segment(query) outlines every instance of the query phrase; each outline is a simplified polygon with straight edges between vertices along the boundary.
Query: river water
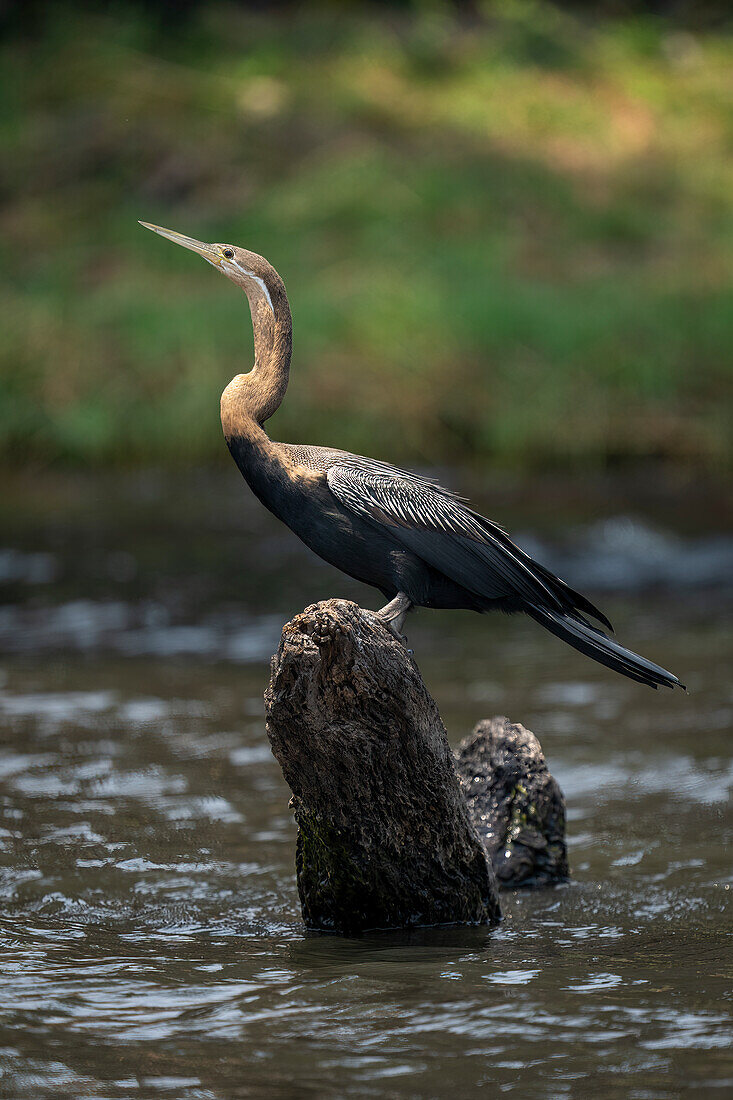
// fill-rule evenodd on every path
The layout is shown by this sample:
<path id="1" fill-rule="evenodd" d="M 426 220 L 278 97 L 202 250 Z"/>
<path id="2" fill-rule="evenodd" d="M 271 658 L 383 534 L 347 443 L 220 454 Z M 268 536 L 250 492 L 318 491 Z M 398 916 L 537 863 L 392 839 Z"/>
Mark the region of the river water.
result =
<path id="1" fill-rule="evenodd" d="M 691 487 L 620 484 L 493 484 L 480 502 L 571 582 L 583 583 L 611 615 L 620 639 L 678 673 L 691 693 L 652 692 L 591 664 L 527 620 L 418 612 L 408 623 L 410 643 L 455 743 L 486 715 L 504 713 L 535 731 L 567 799 L 572 880 L 559 888 L 503 894 L 504 921 L 498 930 L 445 928 L 344 939 L 307 933 L 301 923 L 293 871 L 294 831 L 287 791 L 264 736 L 262 694 L 282 622 L 310 601 L 339 594 L 376 607 L 379 599 L 320 563 L 249 499 L 234 475 L 10 478 L 3 493 L 0 580 L 0 1091 L 2 1097 L 227 1098 L 479 1096 L 673 1098 L 691 1091 L 721 1097 L 733 1091 L 730 923 L 733 542 L 725 500 Z"/>

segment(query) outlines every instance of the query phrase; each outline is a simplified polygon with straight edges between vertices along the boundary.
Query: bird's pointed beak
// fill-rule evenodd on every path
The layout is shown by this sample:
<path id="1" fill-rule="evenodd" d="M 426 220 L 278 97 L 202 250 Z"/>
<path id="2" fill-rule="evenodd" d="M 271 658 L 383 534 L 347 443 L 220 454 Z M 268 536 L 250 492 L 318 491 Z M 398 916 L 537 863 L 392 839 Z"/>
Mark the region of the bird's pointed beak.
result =
<path id="1" fill-rule="evenodd" d="M 219 250 L 212 245 L 204 243 L 179 233 L 153 224 L 139 221 L 142 226 L 171 241 L 197 253 L 214 265 L 219 266 L 222 262 L 222 257 Z"/>

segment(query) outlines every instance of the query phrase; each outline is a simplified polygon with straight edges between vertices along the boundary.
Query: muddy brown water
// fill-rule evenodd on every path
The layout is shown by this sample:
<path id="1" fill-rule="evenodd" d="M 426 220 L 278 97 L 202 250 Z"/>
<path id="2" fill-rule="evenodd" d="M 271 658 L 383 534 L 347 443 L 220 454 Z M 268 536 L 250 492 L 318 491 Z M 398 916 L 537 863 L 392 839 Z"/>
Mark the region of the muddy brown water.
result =
<path id="1" fill-rule="evenodd" d="M 505 488 L 502 501 L 515 509 L 512 529 L 526 531 L 571 581 L 585 578 L 614 621 L 620 638 L 685 677 L 692 694 L 655 693 L 602 670 L 522 620 L 422 612 L 409 621 L 410 643 L 455 742 L 481 717 L 502 712 L 535 730 L 567 798 L 572 881 L 559 888 L 503 894 L 504 922 L 498 930 L 445 928 L 344 939 L 307 934 L 300 920 L 293 870 L 294 829 L 285 786 L 264 737 L 262 700 L 268 661 L 285 618 L 319 597 L 342 594 L 376 607 L 374 596 L 315 561 L 245 497 L 238 483 L 219 473 L 182 483 L 156 475 L 118 480 L 58 478 L 41 489 L 18 478 L 7 486 L 0 544 L 0 898 L 0 1094 L 4 1097 L 467 1097 L 500 1092 L 523 1097 L 677 1097 L 691 1091 L 722 1097 L 732 1092 L 730 904 L 733 550 L 720 522 L 701 534 L 645 512 L 639 500 L 589 492 L 564 508 L 527 509 Z"/>

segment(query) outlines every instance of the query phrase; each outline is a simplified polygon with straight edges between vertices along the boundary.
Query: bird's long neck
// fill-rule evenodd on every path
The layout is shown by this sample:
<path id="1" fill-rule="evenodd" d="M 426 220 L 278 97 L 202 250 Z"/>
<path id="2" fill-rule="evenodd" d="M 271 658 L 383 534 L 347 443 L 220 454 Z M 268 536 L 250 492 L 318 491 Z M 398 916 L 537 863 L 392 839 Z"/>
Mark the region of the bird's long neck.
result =
<path id="1" fill-rule="evenodd" d="M 261 279 L 250 278 L 244 287 L 250 306 L 254 337 L 254 365 L 249 373 L 236 376 L 223 392 L 221 403 L 221 417 L 224 434 L 228 441 L 238 438 L 248 438 L 262 434 L 262 425 L 279 407 L 287 390 L 292 347 L 292 323 L 289 305 L 284 286 L 279 278 L 275 284 L 271 279 L 269 289 Z"/>

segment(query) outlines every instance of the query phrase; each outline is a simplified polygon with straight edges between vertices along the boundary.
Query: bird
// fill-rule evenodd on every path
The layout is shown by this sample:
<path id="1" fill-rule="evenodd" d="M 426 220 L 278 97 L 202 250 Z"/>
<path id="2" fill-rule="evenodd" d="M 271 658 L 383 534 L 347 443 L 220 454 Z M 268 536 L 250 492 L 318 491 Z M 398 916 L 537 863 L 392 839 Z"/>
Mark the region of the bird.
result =
<path id="1" fill-rule="evenodd" d="M 652 687 L 685 687 L 675 675 L 611 639 L 612 623 L 591 602 L 522 550 L 499 525 L 476 513 L 464 499 L 433 480 L 385 462 L 329 447 L 278 442 L 268 436 L 264 426 L 281 405 L 288 387 L 292 348 L 292 316 L 284 284 L 274 267 L 259 254 L 231 244 L 206 243 L 148 222 L 140 225 L 200 256 L 247 294 L 254 336 L 254 363 L 249 372 L 236 374 L 221 394 L 220 415 L 226 444 L 240 472 L 259 501 L 319 556 L 348 575 L 379 590 L 388 603 L 373 614 L 402 642 L 405 617 L 413 607 L 526 613 L 541 626 L 583 654 L 630 679 Z"/>

